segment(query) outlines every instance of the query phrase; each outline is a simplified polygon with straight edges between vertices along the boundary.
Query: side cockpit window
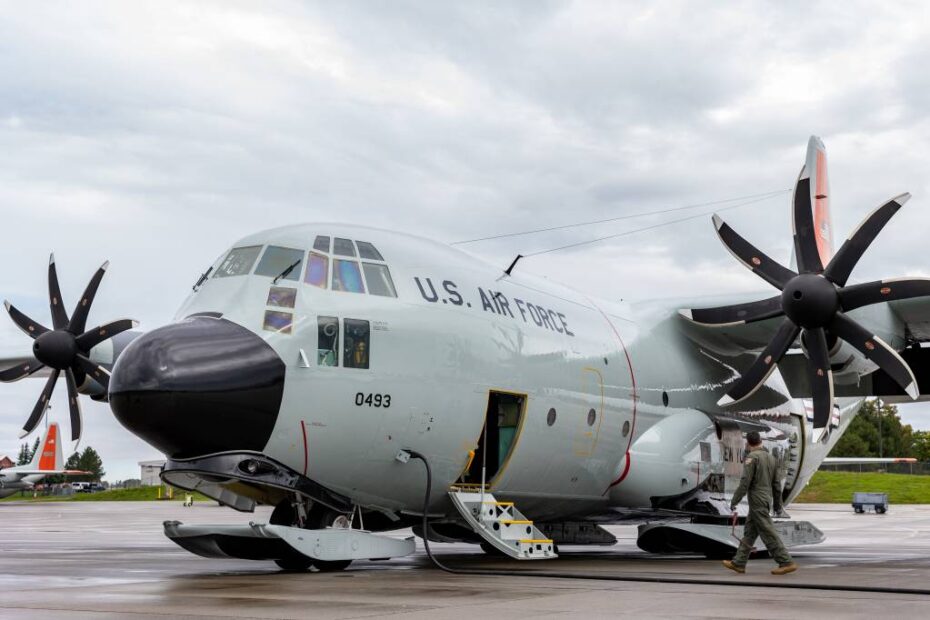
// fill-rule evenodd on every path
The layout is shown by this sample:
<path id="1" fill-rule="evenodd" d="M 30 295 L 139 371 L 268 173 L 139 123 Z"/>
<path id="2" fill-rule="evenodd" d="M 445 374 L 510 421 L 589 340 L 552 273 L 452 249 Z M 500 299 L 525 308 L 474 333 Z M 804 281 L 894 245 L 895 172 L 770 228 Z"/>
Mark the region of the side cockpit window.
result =
<path id="1" fill-rule="evenodd" d="M 289 248 L 277 246 L 268 246 L 256 269 L 255 274 L 294 281 L 298 281 L 303 259 L 303 250 Z"/>
<path id="2" fill-rule="evenodd" d="M 338 366 L 339 337 L 339 322 L 337 318 L 320 316 L 318 319 L 318 342 L 317 361 L 319 366 Z"/>
<path id="3" fill-rule="evenodd" d="M 370 324 L 368 320 L 344 319 L 345 332 L 343 356 L 343 366 L 347 368 L 354 368 L 369 369 Z"/>
<path id="4" fill-rule="evenodd" d="M 230 251 L 213 274 L 213 278 L 219 278 L 249 274 L 261 250 L 261 245 L 234 248 Z"/>

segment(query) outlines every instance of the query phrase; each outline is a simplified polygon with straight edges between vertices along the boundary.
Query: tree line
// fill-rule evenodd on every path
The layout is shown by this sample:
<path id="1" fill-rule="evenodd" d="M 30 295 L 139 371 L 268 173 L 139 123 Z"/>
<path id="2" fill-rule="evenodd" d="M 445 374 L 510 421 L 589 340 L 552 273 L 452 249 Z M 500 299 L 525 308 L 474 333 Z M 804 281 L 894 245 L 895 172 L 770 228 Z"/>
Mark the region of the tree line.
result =
<path id="1" fill-rule="evenodd" d="M 913 457 L 922 462 L 930 462 L 930 431 L 915 430 L 908 424 L 901 422 L 896 405 L 880 404 L 878 399 L 866 400 L 846 431 L 830 453 L 829 457 Z"/>

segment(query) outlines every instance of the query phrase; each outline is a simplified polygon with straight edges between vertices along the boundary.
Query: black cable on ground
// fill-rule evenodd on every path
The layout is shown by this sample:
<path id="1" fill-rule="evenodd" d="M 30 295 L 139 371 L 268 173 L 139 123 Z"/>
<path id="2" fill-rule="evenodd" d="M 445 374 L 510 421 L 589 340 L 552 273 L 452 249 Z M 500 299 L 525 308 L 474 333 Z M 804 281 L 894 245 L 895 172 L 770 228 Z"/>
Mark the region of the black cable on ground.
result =
<path id="1" fill-rule="evenodd" d="M 551 578 L 664 584 L 702 585 L 748 587 L 793 589 L 915 595 L 930 596 L 930 590 L 873 586 L 835 585 L 824 585 L 800 583 L 756 582 L 707 579 L 689 579 L 670 577 L 622 576 L 610 575 L 599 575 L 595 573 L 544 572 L 540 571 L 514 571 L 479 569 L 466 569 L 452 568 L 442 563 L 432 553 L 429 540 L 428 507 L 430 502 L 432 477 L 429 463 L 425 456 L 413 450 L 407 450 L 411 457 L 423 461 L 426 471 L 427 482 L 424 500 L 422 525 L 424 546 L 428 557 L 436 567 L 451 574 L 491 576 Z"/>

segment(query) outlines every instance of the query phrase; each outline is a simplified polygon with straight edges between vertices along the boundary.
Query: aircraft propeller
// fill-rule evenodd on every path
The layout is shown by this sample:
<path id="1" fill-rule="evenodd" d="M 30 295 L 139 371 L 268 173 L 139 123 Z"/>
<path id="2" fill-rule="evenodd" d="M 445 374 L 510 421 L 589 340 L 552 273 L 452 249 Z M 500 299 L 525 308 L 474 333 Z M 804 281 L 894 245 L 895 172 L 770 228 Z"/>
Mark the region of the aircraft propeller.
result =
<path id="1" fill-rule="evenodd" d="M 911 196 L 906 192 L 882 204 L 866 218 L 824 267 L 818 250 L 811 199 L 810 175 L 804 166 L 795 187 L 792 208 L 794 246 L 798 272 L 788 269 L 761 252 L 714 214 L 713 222 L 721 241 L 738 260 L 757 275 L 781 291 L 780 295 L 756 302 L 703 309 L 683 310 L 682 314 L 696 323 L 719 326 L 753 322 L 785 316 L 772 339 L 751 365 L 717 403 L 721 406 L 732 405 L 749 397 L 762 385 L 800 334 L 808 359 L 808 370 L 814 407 L 814 429 L 827 427 L 833 407 L 834 390 L 829 348 L 839 339 L 846 341 L 885 372 L 914 400 L 920 395 L 913 371 L 896 351 L 880 338 L 849 317 L 846 313 L 857 308 L 883 302 L 930 295 L 930 279 L 914 278 L 888 279 L 847 286 L 847 280 L 862 255 L 890 219 Z"/>
<path id="2" fill-rule="evenodd" d="M 32 432 L 41 420 L 46 411 L 58 378 L 63 371 L 67 383 L 72 441 L 79 442 L 82 429 L 81 409 L 78 399 L 78 388 L 88 376 L 107 390 L 109 379 L 108 371 L 88 357 L 90 349 L 102 342 L 137 325 L 132 319 L 120 319 L 86 331 L 86 321 L 97 290 L 108 266 L 106 261 L 94 274 L 70 318 L 63 307 L 54 257 L 52 253 L 48 269 L 49 298 L 53 329 L 49 329 L 25 315 L 8 301 L 3 302 L 13 322 L 34 341 L 33 358 L 0 372 L 0 382 L 13 382 L 25 378 L 46 367 L 51 369 L 50 375 L 20 435 L 21 438 Z"/>

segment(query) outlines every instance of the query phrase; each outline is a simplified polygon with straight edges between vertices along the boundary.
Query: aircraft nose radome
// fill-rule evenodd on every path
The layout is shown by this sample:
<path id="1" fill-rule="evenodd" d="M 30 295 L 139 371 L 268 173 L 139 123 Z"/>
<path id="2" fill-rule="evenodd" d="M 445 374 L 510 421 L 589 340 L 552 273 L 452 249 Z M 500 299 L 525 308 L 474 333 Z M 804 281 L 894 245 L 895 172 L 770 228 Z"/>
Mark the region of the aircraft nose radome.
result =
<path id="1" fill-rule="evenodd" d="M 114 367 L 110 381 L 110 405 L 116 417 L 126 428 L 172 458 L 184 458 L 231 450 L 263 450 L 276 422 L 283 394 L 285 365 L 273 349 L 261 338 L 247 329 L 225 319 L 194 317 L 149 332 L 137 338 L 123 351 Z"/>

